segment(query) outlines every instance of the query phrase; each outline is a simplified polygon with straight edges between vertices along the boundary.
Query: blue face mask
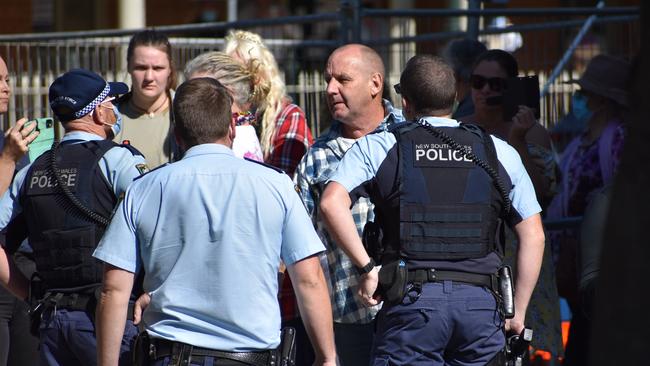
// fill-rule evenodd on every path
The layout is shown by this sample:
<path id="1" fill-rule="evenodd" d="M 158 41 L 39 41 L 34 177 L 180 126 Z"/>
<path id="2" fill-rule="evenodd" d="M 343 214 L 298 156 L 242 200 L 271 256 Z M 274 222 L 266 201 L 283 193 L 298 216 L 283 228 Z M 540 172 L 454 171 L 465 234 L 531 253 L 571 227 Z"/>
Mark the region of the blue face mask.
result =
<path id="1" fill-rule="evenodd" d="M 114 136 L 117 136 L 121 130 L 122 120 L 122 116 L 118 109 L 116 105 L 113 105 L 113 110 L 116 117 L 116 121 L 111 127 L 112 133 L 113 131 Z"/>
<path id="2" fill-rule="evenodd" d="M 572 113 L 577 120 L 582 121 L 588 121 L 594 113 L 587 107 L 587 97 L 580 93 L 574 93 L 572 97 Z"/>

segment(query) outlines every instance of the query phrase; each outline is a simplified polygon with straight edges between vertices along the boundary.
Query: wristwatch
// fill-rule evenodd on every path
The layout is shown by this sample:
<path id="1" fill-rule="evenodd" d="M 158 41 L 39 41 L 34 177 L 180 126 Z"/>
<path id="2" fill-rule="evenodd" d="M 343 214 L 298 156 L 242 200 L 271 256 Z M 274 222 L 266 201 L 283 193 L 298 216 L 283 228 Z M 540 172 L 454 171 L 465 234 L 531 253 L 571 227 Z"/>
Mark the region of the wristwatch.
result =
<path id="1" fill-rule="evenodd" d="M 372 271 L 376 264 L 373 258 L 370 258 L 370 260 L 365 266 L 361 267 L 356 267 L 357 271 L 360 276 L 368 273 Z"/>

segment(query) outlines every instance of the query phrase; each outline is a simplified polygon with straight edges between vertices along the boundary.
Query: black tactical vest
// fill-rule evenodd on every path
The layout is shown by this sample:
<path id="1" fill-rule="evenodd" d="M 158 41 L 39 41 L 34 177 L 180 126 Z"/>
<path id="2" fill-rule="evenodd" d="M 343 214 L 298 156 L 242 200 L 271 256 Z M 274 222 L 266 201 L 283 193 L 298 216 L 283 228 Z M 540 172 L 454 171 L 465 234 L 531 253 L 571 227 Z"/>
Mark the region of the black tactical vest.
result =
<path id="1" fill-rule="evenodd" d="M 61 190 L 53 173 L 50 150 L 37 158 L 28 171 L 20 194 L 20 198 L 27 224 L 29 242 L 33 249 L 37 270 L 48 288 L 70 288 L 100 283 L 102 278 L 102 263 L 91 256 L 106 227 L 95 222 L 82 213 Z M 102 156 L 110 149 L 118 145 L 112 141 L 102 140 L 71 144 L 64 141 L 56 151 L 56 161 L 61 180 L 84 207 L 106 218 L 110 217 L 118 200 L 98 164 Z"/>
<path id="2" fill-rule="evenodd" d="M 501 236 L 503 200 L 493 181 L 486 171 L 460 152 L 428 132 L 425 128 L 414 123 L 406 123 L 390 128 L 396 137 L 398 161 L 395 195 L 377 204 L 376 215 L 383 230 L 383 245 L 387 262 L 397 257 L 418 261 L 455 260 L 481 258 L 492 252 L 503 253 L 503 242 Z M 462 124 L 460 128 L 435 127 L 440 131 L 473 153 L 496 171 L 499 167 L 492 139 L 477 126 Z"/>

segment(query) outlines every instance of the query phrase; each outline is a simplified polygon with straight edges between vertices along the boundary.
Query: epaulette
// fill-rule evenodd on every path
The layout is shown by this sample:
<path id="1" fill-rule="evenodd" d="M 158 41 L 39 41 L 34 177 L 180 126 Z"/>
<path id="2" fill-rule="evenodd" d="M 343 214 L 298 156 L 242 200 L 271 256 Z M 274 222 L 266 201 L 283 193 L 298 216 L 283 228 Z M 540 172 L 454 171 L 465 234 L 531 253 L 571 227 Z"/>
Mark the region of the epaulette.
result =
<path id="1" fill-rule="evenodd" d="M 244 159 L 250 162 L 252 162 L 263 166 L 276 171 L 277 172 L 281 174 L 285 174 L 285 172 L 283 170 L 268 164 L 248 158 L 244 157 Z"/>
<path id="2" fill-rule="evenodd" d="M 170 164 L 171 163 L 165 163 L 153 169 L 149 170 L 145 172 L 141 172 L 141 175 L 140 175 L 132 180 L 135 181 L 157 170 Z"/>
<path id="3" fill-rule="evenodd" d="M 121 143 L 123 144 L 117 144 L 121 147 L 127 148 L 134 156 L 140 156 L 144 157 L 144 156 L 138 149 L 133 146 L 129 144 Z"/>

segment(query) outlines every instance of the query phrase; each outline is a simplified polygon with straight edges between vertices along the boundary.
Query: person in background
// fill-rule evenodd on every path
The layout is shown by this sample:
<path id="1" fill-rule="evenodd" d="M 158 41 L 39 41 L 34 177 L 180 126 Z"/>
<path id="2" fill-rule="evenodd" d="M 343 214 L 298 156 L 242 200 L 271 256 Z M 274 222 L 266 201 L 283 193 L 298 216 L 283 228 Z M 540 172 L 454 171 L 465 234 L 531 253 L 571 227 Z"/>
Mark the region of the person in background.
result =
<path id="1" fill-rule="evenodd" d="M 483 127 L 487 132 L 499 137 L 515 148 L 519 154 L 526 170 L 532 181 L 538 201 L 544 211 L 556 192 L 557 178 L 557 166 L 549 133 L 535 118 L 533 109 L 521 105 L 516 115 L 509 121 L 505 120 L 502 104 L 493 105 L 488 102 L 489 98 L 500 97 L 507 86 L 506 79 L 518 76 L 519 70 L 517 60 L 509 53 L 503 50 L 495 49 L 481 54 L 477 59 L 470 78 L 471 94 L 475 108 L 475 114 L 460 119 L 466 122 L 475 123 Z M 555 360 L 562 355 L 561 325 L 559 299 L 550 245 L 546 245 L 540 275 L 531 299 L 526 318 L 535 335 L 532 342 L 533 349 L 550 352 Z M 512 230 L 506 230 L 506 263 L 512 266 L 516 273 L 516 260 L 519 244 Z"/>
<path id="2" fill-rule="evenodd" d="M 334 319 L 335 339 L 340 362 L 344 366 L 368 365 L 375 327 L 374 320 L 379 307 L 366 307 L 354 290 L 360 278 L 360 274 L 334 238 L 326 231 L 319 207 L 321 197 L 327 181 L 334 172 L 346 152 L 360 138 L 374 131 L 384 129 L 403 120 L 401 111 L 395 108 L 386 100 L 382 99 L 385 71 L 382 59 L 372 48 L 358 44 L 348 44 L 333 51 L 326 64 L 325 72 L 327 103 L 334 122 L 328 130 L 320 136 L 308 150 L 297 168 L 295 182 L 312 221 L 327 249 L 322 264 L 329 282 Z M 367 198 L 361 198 L 351 207 L 359 237 L 367 222 L 373 220 L 373 206 Z"/>
<path id="3" fill-rule="evenodd" d="M 581 78 L 575 81 L 580 87 L 580 93 L 585 96 L 589 113 L 585 130 L 567 145 L 560 162 L 561 175 L 562 179 L 559 192 L 549 206 L 547 219 L 558 219 L 582 216 L 596 193 L 613 181 L 623 151 L 628 95 L 626 89 L 631 67 L 627 60 L 609 55 L 597 55 L 588 64 Z M 550 232 L 554 253 L 557 257 L 557 278 L 560 295 L 566 298 L 572 313 L 571 326 L 567 343 L 564 365 L 582 365 L 588 363 L 589 331 L 589 320 L 585 315 L 578 285 L 579 272 L 577 258 L 580 239 L 578 228 Z"/>
<path id="4" fill-rule="evenodd" d="M 457 94 L 456 98 L 457 104 L 452 116 L 453 119 L 459 119 L 474 114 L 474 105 L 472 100 L 470 78 L 475 61 L 479 55 L 487 51 L 486 46 L 478 40 L 467 38 L 451 41 L 444 50 L 442 56 L 450 65 L 454 71 L 456 82 L 456 90 Z"/>
<path id="5" fill-rule="evenodd" d="M 135 34 L 130 40 L 127 51 L 127 63 L 128 71 L 131 76 L 132 86 L 131 91 L 116 102 L 119 110 L 123 117 L 123 124 L 120 132 L 116 134 L 113 140 L 119 143 L 125 142 L 132 145 L 142 152 L 151 168 L 173 161 L 177 152 L 172 130 L 172 114 L 170 109 L 177 77 L 176 69 L 172 57 L 172 47 L 165 35 L 154 30 L 145 30 Z"/>
<path id="6" fill-rule="evenodd" d="M 29 308 L 26 302 L 16 297 L 3 287 L 0 287 L 0 366 L 10 366 L 33 365 L 38 362 L 38 338 L 30 333 L 29 318 L 27 312 Z M 27 118 L 22 118 L 0 135 L 0 197 L 4 194 L 11 183 L 15 173 L 28 164 L 27 154 L 29 145 L 38 135 L 35 124 L 23 128 Z M 0 56 L 0 113 L 7 113 L 11 91 L 9 83 L 10 79 L 7 66 L 4 59 Z M 19 269 L 26 278 L 30 277 L 35 270 L 35 266 L 30 254 L 31 250 L 26 246 L 21 246 L 16 252 L 13 259 Z M 6 231 L 1 231 L 0 236 L 0 242 L 3 246 L 6 242 Z"/>
<path id="7" fill-rule="evenodd" d="M 298 106 L 292 102 L 290 97 L 286 94 L 286 87 L 274 56 L 263 42 L 262 38 L 254 33 L 240 30 L 230 32 L 225 41 L 224 52 L 247 65 L 254 64 L 255 76 L 255 90 L 260 101 L 257 112 L 261 129 L 260 140 L 263 151 L 265 162 L 286 172 L 289 176 L 293 175 L 298 164 L 313 140 L 304 111 Z"/>
<path id="8" fill-rule="evenodd" d="M 262 94 L 259 90 L 259 85 L 254 83 L 256 63 L 242 64 L 223 52 L 213 51 L 201 54 L 187 63 L 184 72 L 185 79 L 187 80 L 199 77 L 211 77 L 217 80 L 228 89 L 233 98 L 232 109 L 233 117 L 236 121 L 236 136 L 233 141 L 232 149 L 235 155 L 242 158 L 246 158 L 258 161 L 263 161 L 261 146 L 255 130 L 256 116 L 253 109 L 259 102 L 258 97 Z"/>

